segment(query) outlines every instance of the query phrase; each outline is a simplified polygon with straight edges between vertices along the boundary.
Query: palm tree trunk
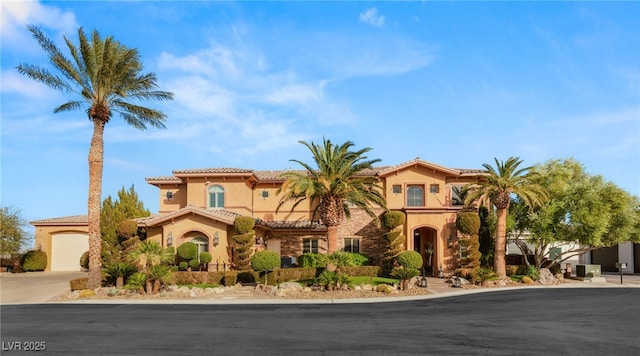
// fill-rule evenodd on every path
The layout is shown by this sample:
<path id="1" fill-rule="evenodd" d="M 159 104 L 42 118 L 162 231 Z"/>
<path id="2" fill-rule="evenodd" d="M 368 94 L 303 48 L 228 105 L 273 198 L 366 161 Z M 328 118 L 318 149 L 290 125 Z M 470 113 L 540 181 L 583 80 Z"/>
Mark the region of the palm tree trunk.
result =
<path id="1" fill-rule="evenodd" d="M 330 254 L 336 251 L 337 249 L 338 226 L 330 226 L 327 228 L 328 248 L 328 254 Z"/>
<path id="2" fill-rule="evenodd" d="M 88 227 L 89 249 L 89 266 L 88 281 L 87 285 L 89 289 L 94 289 L 100 287 L 101 283 L 102 262 L 101 259 L 101 248 L 102 242 L 100 228 L 101 195 L 103 164 L 104 145 L 103 136 L 105 123 L 99 120 L 94 119 L 94 129 L 88 157 L 89 167 L 89 183 L 88 206 Z"/>
<path id="3" fill-rule="evenodd" d="M 499 279 L 506 279 L 506 263 L 505 259 L 506 251 L 506 232 L 507 208 L 497 208 L 497 224 L 495 244 L 494 263 L 494 269 Z"/>

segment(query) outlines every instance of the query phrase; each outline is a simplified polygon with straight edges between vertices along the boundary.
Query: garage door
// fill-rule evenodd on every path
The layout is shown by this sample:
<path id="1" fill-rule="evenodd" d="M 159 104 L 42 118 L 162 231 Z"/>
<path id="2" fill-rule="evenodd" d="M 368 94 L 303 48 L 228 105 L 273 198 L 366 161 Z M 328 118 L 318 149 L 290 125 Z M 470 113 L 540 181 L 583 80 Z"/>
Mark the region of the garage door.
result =
<path id="1" fill-rule="evenodd" d="M 79 261 L 82 254 L 87 251 L 89 247 L 87 234 L 77 233 L 64 233 L 62 234 L 57 234 L 52 236 L 52 246 L 51 267 L 51 271 L 80 271 Z"/>

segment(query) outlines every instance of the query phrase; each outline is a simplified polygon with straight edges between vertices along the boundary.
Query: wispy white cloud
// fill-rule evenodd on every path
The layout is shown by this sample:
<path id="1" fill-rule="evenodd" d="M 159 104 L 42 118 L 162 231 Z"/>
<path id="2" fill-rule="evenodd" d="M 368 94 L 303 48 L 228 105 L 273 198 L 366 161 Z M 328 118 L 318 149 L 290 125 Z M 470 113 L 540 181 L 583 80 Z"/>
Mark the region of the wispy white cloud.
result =
<path id="1" fill-rule="evenodd" d="M 377 8 L 373 7 L 366 10 L 360 13 L 359 18 L 360 22 L 368 24 L 376 27 L 380 27 L 384 26 L 385 22 L 385 17 L 379 14 Z"/>
<path id="2" fill-rule="evenodd" d="M 48 87 L 43 84 L 37 83 L 33 80 L 25 76 L 21 75 L 16 70 L 3 70 L 0 75 L 2 79 L 0 86 L 0 91 L 3 93 L 17 93 L 31 99 L 50 99 L 58 97 L 60 96 L 55 90 Z"/>
<path id="3" fill-rule="evenodd" d="M 78 26 L 75 15 L 72 11 L 62 10 L 58 7 L 42 4 L 37 1 L 25 0 L 23 1 L 3 1 L 0 3 L 1 11 L 1 38 L 5 45 L 9 42 L 13 45 L 21 46 L 24 43 L 29 43 L 24 40 L 28 37 L 28 33 L 25 29 L 26 25 L 34 25 L 43 27 L 64 34 L 72 33 Z"/>

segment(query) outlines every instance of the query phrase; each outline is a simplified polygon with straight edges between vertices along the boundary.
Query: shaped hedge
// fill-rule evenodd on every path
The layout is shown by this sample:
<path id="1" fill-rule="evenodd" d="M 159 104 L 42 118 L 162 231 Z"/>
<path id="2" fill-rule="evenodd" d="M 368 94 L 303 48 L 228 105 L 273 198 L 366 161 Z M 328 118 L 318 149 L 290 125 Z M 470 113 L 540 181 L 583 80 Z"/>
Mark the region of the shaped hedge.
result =
<path id="1" fill-rule="evenodd" d="M 32 250 L 24 254 L 21 262 L 23 270 L 27 272 L 32 271 L 45 271 L 47 264 L 47 256 L 44 251 L 36 250 Z"/>

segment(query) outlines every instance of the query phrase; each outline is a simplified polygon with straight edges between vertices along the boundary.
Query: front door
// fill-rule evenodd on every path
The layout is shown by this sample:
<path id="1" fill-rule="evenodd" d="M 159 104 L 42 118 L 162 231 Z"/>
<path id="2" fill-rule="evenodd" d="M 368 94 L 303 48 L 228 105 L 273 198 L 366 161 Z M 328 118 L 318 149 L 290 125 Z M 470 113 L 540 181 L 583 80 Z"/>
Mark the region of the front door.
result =
<path id="1" fill-rule="evenodd" d="M 428 227 L 422 227 L 414 230 L 414 250 L 420 253 L 423 259 L 423 267 L 425 274 L 431 276 L 436 275 L 438 263 L 437 264 L 436 249 L 437 247 L 436 230 Z"/>

